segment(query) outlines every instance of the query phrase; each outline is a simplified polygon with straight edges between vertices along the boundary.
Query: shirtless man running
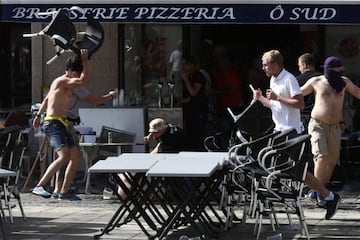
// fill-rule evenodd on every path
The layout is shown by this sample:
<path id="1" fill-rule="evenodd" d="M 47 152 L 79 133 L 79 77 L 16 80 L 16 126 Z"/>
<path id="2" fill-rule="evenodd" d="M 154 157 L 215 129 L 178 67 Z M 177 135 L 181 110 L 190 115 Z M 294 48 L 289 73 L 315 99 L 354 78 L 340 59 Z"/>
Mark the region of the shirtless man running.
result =
<path id="1" fill-rule="evenodd" d="M 47 98 L 47 114 L 44 119 L 43 130 L 49 140 L 51 145 L 55 150 L 57 154 L 57 158 L 49 165 L 45 173 L 32 191 L 33 194 L 48 198 L 52 196 L 44 187 L 59 169 L 67 164 L 64 181 L 58 199 L 62 200 L 63 199 L 76 201 L 81 199 L 73 193 L 69 192 L 70 186 L 77 172 L 80 163 L 79 158 L 73 157 L 77 153 L 72 136 L 68 130 L 70 124 L 67 118 L 70 104 L 72 99 L 73 89 L 88 85 L 91 73 L 91 67 L 88 58 L 88 51 L 83 49 L 81 51 L 81 60 L 73 57 L 68 59 L 65 74 L 57 78 L 52 83 Z M 37 122 L 39 121 L 34 121 L 34 127 L 38 127 Z"/>
<path id="2" fill-rule="evenodd" d="M 344 127 L 343 114 L 343 103 L 346 90 L 355 97 L 360 99 L 360 88 L 353 84 L 349 78 L 342 76 L 343 72 L 343 64 L 337 57 L 328 57 L 324 63 L 324 75 L 314 77 L 308 80 L 301 88 L 303 95 L 305 96 L 314 92 L 315 94 L 315 102 L 311 113 L 311 117 L 308 128 L 311 139 L 312 152 L 314 157 L 314 176 L 310 173 L 307 174 L 305 182 L 308 186 L 316 191 L 315 198 L 318 197 L 318 205 L 327 209 L 325 218 L 329 219 L 335 214 L 341 197 L 336 193 L 330 192 L 325 186 L 331 178 L 333 171 L 340 156 L 341 136 Z"/>

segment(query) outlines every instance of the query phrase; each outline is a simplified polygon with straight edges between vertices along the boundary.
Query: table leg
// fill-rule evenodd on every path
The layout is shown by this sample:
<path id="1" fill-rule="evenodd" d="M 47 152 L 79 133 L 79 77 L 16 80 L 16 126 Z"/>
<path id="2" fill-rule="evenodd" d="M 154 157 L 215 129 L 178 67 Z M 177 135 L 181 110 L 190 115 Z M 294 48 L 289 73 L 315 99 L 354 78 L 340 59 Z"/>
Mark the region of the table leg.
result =
<path id="1" fill-rule="evenodd" d="M 218 237 L 218 233 L 222 229 L 217 227 L 215 223 L 206 211 L 206 207 L 209 207 L 212 212 L 216 213 L 209 202 L 213 199 L 212 195 L 218 188 L 223 178 L 223 174 L 222 171 L 218 171 L 209 178 L 191 178 L 189 186 L 177 178 L 166 178 L 171 187 L 176 190 L 174 198 L 177 202 L 177 206 L 167 220 L 159 230 L 159 239 L 165 238 L 170 230 L 179 226 L 189 224 L 196 229 L 196 230 L 201 236 L 205 234 L 214 237 Z M 215 215 L 216 219 L 220 221 L 220 224 L 223 224 L 220 216 Z M 206 187 L 200 190 L 203 185 Z"/>
<path id="2" fill-rule="evenodd" d="M 83 181 L 86 182 L 85 187 L 85 194 L 91 194 L 90 190 L 91 186 L 91 182 L 90 184 L 91 179 L 90 174 L 88 171 L 89 167 L 91 166 L 94 159 L 96 158 L 98 151 L 99 148 L 96 146 L 92 146 L 90 147 L 81 147 L 82 153 L 84 160 L 85 164 L 84 175 Z"/>
<path id="3" fill-rule="evenodd" d="M 155 223 L 153 221 L 144 208 L 144 201 L 143 197 L 144 193 L 143 189 L 144 185 L 140 183 L 143 179 L 145 181 L 146 177 L 144 173 L 138 173 L 133 176 L 130 174 L 125 174 L 127 177 L 132 176 L 131 179 L 127 179 L 131 184 L 131 188 L 128 187 L 126 183 L 123 182 L 117 173 L 113 173 L 112 177 L 118 185 L 122 188 L 125 193 L 127 197 L 124 201 L 129 201 L 134 208 L 130 210 L 130 206 L 125 205 L 125 206 L 130 214 L 130 216 L 134 216 L 134 220 L 136 221 L 138 225 L 147 236 L 152 237 L 152 235 L 147 231 L 143 225 L 135 215 L 139 213 L 149 227 L 155 231 L 157 230 Z M 116 189 L 114 188 L 116 194 L 119 199 L 124 202 L 121 198 Z"/>
<path id="4" fill-rule="evenodd" d="M 6 240 L 7 239 L 6 234 L 4 229 L 4 225 L 3 216 L 0 216 L 0 225 L 1 233 L 3 238 L 2 239 Z"/>

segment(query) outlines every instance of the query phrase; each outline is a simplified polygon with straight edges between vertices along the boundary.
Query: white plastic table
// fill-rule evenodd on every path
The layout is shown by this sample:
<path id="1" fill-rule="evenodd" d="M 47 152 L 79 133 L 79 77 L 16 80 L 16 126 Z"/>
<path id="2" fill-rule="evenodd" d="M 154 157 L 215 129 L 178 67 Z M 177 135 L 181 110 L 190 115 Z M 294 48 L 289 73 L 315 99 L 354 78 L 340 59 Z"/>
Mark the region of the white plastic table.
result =
<path id="1" fill-rule="evenodd" d="M 165 154 L 133 153 L 125 153 L 116 157 L 109 157 L 105 160 L 99 161 L 89 168 L 89 173 L 110 173 L 113 178 L 126 192 L 128 197 L 126 201 L 122 201 L 121 205 L 101 233 L 93 237 L 97 238 L 111 231 L 114 227 L 119 226 L 120 217 L 128 216 L 132 219 L 136 221 L 139 226 L 148 237 L 161 239 L 165 237 L 176 222 L 181 222 L 180 217 L 185 216 L 187 222 L 192 223 L 196 225 L 191 216 L 198 220 L 203 227 L 209 227 L 209 220 L 206 218 L 205 207 L 209 207 L 209 202 L 212 198 L 212 194 L 217 191 L 223 177 L 222 169 L 224 163 L 228 157 L 228 153 L 202 152 L 182 152 L 178 154 L 170 153 Z M 162 188 L 169 183 L 174 187 L 172 188 L 176 193 L 173 199 L 177 203 L 170 203 L 156 196 L 157 190 Z M 124 184 L 118 174 L 128 172 L 133 173 L 127 181 L 131 181 L 131 190 Z M 184 186 L 182 179 L 191 179 L 191 191 Z M 154 236 L 143 226 L 144 222 L 154 231 Z M 204 233 L 203 228 L 199 228 L 199 233 Z M 140 217 L 146 221 L 139 222 Z M 125 217 L 125 223 L 129 217 Z"/>
<path id="2" fill-rule="evenodd" d="M 176 189 L 176 207 L 158 230 L 158 239 L 165 238 L 168 233 L 182 217 L 189 223 L 196 228 L 200 235 L 207 234 L 216 237 L 216 233 L 211 229 L 213 221 L 208 218 L 205 212 L 205 207 L 212 208 L 209 203 L 212 198 L 212 194 L 217 190 L 223 178 L 221 171 L 224 163 L 228 157 L 228 153 L 202 152 L 181 152 L 174 157 L 161 159 L 151 168 L 147 171 L 146 176 L 151 177 L 164 177 L 163 184 L 169 184 L 172 189 Z M 211 213 L 216 214 L 214 210 Z M 220 221 L 221 217 L 217 217 Z"/>
<path id="3" fill-rule="evenodd" d="M 152 217 L 159 215 L 158 210 L 154 209 L 154 205 L 150 201 L 149 196 L 152 191 L 151 186 L 146 177 L 145 174 L 152 166 L 165 157 L 165 155 L 161 154 L 137 153 L 125 153 L 115 157 L 108 157 L 107 159 L 99 161 L 89 168 L 89 173 L 102 173 L 111 174 L 111 178 L 115 181 L 115 186 L 112 186 L 113 191 L 117 193 L 117 189 L 116 184 L 120 186 L 123 189 L 127 196 L 126 201 L 122 200 L 118 194 L 117 195 L 121 202 L 122 203 L 104 228 L 102 228 L 100 233 L 95 235 L 94 238 L 98 238 L 104 234 L 109 232 L 116 227 L 126 223 L 131 219 L 137 222 L 138 226 L 143 230 L 144 234 L 150 237 L 152 235 L 148 229 L 156 230 L 156 226 Z M 127 181 L 131 183 L 131 188 L 129 188 L 119 175 L 122 173 L 133 173 L 131 174 L 127 174 Z M 142 222 L 134 215 L 139 215 L 145 220 Z M 148 225 L 149 228 L 145 228 L 144 223 Z M 118 223 L 123 219 L 123 223 Z"/>
<path id="4" fill-rule="evenodd" d="M 91 166 L 93 161 L 97 156 L 100 147 L 107 146 L 113 146 L 117 147 L 117 155 L 120 155 L 122 152 L 122 147 L 127 146 L 135 145 L 135 143 L 79 143 L 83 156 L 85 163 L 84 177 L 84 181 L 86 181 L 85 189 L 85 193 L 88 194 L 90 193 L 90 180 L 91 180 L 89 175 L 88 172 L 89 167 Z"/>

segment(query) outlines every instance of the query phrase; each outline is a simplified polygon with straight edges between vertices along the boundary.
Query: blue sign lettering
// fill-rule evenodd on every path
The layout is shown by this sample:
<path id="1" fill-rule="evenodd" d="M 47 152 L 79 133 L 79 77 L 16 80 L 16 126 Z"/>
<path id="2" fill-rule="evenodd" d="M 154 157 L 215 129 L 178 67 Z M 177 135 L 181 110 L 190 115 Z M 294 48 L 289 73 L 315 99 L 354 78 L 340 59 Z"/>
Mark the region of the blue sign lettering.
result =
<path id="1" fill-rule="evenodd" d="M 298 5 L 284 4 L 280 5 L 266 4 L 247 4 L 229 5 L 225 4 L 193 5 L 125 5 L 120 4 L 116 5 L 107 5 L 103 4 L 93 5 L 78 5 L 93 14 L 95 19 L 105 22 L 155 22 L 172 23 L 176 22 L 180 23 L 184 22 L 189 23 L 212 23 L 216 22 L 231 23 L 313 23 L 317 24 L 340 23 L 360 23 L 360 5 Z M 50 21 L 51 16 L 43 15 L 38 13 L 49 12 L 62 8 L 69 9 L 73 6 L 67 5 L 37 5 L 33 4 L 15 5 L 9 4 L 7 5 L 0 5 L 0 17 L 2 21 L 23 22 L 41 22 Z M 71 19 L 81 22 L 86 20 L 85 14 L 69 10 Z"/>

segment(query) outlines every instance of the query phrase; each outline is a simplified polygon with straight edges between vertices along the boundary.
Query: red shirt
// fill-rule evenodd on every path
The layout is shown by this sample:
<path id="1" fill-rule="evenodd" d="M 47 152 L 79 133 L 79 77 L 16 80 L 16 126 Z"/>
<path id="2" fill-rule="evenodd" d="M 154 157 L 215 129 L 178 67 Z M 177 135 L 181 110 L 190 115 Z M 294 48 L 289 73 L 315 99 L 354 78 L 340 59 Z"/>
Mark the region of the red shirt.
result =
<path id="1" fill-rule="evenodd" d="M 219 101 L 221 108 L 226 109 L 224 108 L 231 107 L 237 107 L 242 106 L 243 102 L 244 95 L 241 76 L 240 75 L 237 71 L 233 69 L 227 72 L 218 72 L 214 74 L 214 86 L 216 90 L 233 91 L 235 92 L 233 92 L 222 94 L 219 95 Z"/>

